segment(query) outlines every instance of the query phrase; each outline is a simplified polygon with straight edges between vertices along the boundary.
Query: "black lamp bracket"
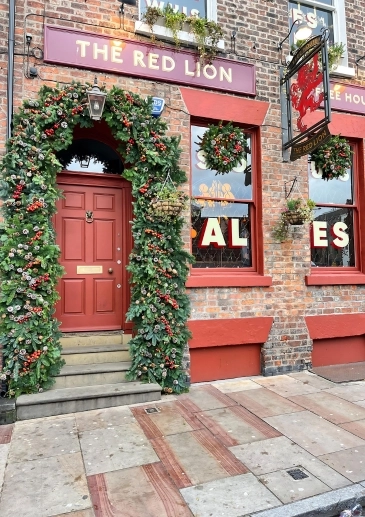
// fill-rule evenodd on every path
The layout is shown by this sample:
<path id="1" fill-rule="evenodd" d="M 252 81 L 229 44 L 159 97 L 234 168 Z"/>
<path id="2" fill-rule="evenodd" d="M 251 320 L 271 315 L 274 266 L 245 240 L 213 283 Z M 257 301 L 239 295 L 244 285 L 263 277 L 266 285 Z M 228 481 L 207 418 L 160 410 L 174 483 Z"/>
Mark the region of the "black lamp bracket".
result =
<path id="1" fill-rule="evenodd" d="M 284 183 L 285 195 L 285 199 L 289 199 L 288 198 L 292 192 L 297 182 L 297 176 L 295 176 L 293 180 L 289 181 L 285 181 Z M 291 183 L 290 189 L 288 193 L 287 191 L 287 184 L 289 184 Z"/>

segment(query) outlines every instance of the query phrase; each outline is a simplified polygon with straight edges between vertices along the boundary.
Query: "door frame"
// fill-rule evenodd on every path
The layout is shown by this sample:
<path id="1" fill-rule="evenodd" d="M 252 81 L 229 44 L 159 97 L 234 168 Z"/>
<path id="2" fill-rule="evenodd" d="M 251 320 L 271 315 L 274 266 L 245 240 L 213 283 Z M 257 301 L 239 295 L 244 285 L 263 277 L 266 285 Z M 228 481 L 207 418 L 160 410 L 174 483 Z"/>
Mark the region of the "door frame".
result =
<path id="1" fill-rule="evenodd" d="M 126 268 L 128 263 L 128 259 L 133 247 L 133 242 L 130 222 L 133 218 L 132 205 L 131 183 L 120 176 L 113 174 L 76 172 L 63 170 L 57 177 L 57 185 L 62 191 L 62 185 L 66 185 L 86 187 L 101 187 L 122 189 L 122 219 L 121 223 L 122 237 L 122 248 L 121 253 L 122 267 L 122 287 L 119 300 L 122 305 L 122 320 L 119 327 L 125 332 L 130 333 L 134 324 L 126 319 L 126 313 L 129 307 L 131 298 L 129 278 L 130 276 Z M 71 328 L 62 332 L 75 332 Z"/>

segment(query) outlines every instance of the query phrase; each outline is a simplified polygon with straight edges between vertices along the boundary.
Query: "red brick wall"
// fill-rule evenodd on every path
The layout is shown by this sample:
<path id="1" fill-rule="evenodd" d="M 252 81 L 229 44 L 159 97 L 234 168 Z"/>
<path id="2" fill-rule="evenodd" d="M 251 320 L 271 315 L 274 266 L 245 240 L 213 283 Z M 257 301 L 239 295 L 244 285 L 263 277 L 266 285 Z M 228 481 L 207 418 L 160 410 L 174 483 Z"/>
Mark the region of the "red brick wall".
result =
<path id="1" fill-rule="evenodd" d="M 305 321 L 305 315 L 337 314 L 365 312 L 364 286 L 339 286 L 305 287 L 304 276 L 310 272 L 310 245 L 307 230 L 296 229 L 292 241 L 280 244 L 273 241 L 272 229 L 284 203 L 284 182 L 298 177 L 300 190 L 303 196 L 307 196 L 307 172 L 306 157 L 291 164 L 283 163 L 281 149 L 281 128 L 279 97 L 279 72 L 277 44 L 288 32 L 287 1 L 242 0 L 238 2 L 218 0 L 218 21 L 224 26 L 226 50 L 230 49 L 231 30 L 237 30 L 236 49 L 238 56 L 228 53 L 227 57 L 255 63 L 257 75 L 257 100 L 269 101 L 270 107 L 262 129 L 262 167 L 263 223 L 265 274 L 273 277 L 272 287 L 248 288 L 199 288 L 189 289 L 191 299 L 193 320 L 259 317 L 273 317 L 274 321 L 269 337 L 262 350 L 264 362 L 263 372 L 267 374 L 302 369 L 311 361 L 312 344 Z M 137 17 L 137 8 L 126 5 L 125 30 L 121 29 L 118 13 L 119 3 L 94 0 L 66 2 L 62 0 L 37 1 L 33 0 L 16 0 L 16 54 L 24 53 L 24 24 L 26 15 L 25 31 L 33 35 L 32 46 L 43 48 L 43 22 L 60 26 L 123 38 L 144 39 L 134 35 L 133 17 Z M 182 156 L 181 165 L 188 173 L 190 151 L 189 120 L 178 86 L 110 74 L 97 73 L 99 83 L 104 83 L 108 88 L 115 85 L 142 95 L 158 95 L 165 98 L 166 106 L 163 116 L 168 122 L 170 134 L 181 135 Z M 39 78 L 31 80 L 24 77 L 24 57 L 18 54 L 15 58 L 14 105 L 18 107 L 24 98 L 35 97 L 42 84 L 68 83 L 73 80 L 93 82 L 95 72 L 49 65 L 31 58 L 30 63 L 38 68 Z M 356 57 L 365 54 L 365 39 L 363 35 L 365 0 L 346 1 L 347 13 L 349 64 L 353 67 Z M 6 104 L 6 78 L 7 56 L 0 53 L 0 151 L 4 149 Z M 7 48 L 7 3 L 0 3 L 0 50 Z M 351 80 L 351 84 L 362 84 L 365 79 L 365 60 L 357 78 Z M 189 230 L 187 226 L 184 237 L 189 247 Z"/>

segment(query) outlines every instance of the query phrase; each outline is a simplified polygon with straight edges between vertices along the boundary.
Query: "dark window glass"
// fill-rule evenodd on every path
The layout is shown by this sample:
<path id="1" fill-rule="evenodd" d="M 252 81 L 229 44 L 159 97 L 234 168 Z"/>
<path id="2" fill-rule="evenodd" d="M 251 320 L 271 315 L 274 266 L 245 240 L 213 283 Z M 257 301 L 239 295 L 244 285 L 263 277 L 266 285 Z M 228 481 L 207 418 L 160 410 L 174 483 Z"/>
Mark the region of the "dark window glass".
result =
<path id="1" fill-rule="evenodd" d="M 329 43 L 334 44 L 333 14 L 332 11 L 323 8 L 311 6 L 298 1 L 289 1 L 289 22 L 291 26 L 294 21 L 299 18 L 307 22 L 312 31 L 312 36 L 321 34 L 321 28 L 328 28 L 330 32 Z M 301 38 L 296 36 L 296 28 L 294 27 L 289 39 L 289 44 L 291 45 Z M 321 4 L 332 5 L 332 0 L 321 0 Z"/>
<path id="2" fill-rule="evenodd" d="M 206 18 L 207 9 L 206 8 L 206 0 L 182 0 L 181 2 L 172 4 L 173 9 L 179 12 L 184 12 L 187 16 L 196 15 L 202 18 Z M 162 9 L 171 2 L 160 0 L 141 0 L 140 8 L 142 13 L 150 6 Z"/>
<path id="3" fill-rule="evenodd" d="M 197 146 L 198 136 L 202 136 L 207 128 L 198 126 L 192 126 L 191 131 L 192 165 L 192 195 L 194 199 L 192 206 L 192 251 L 196 261 L 192 268 L 243 268 L 252 267 L 252 248 L 251 221 L 253 206 L 253 198 L 251 156 L 251 136 L 246 133 L 248 152 L 240 165 L 227 174 L 219 175 L 207 168 L 203 154 Z"/>
<path id="4" fill-rule="evenodd" d="M 321 173 L 319 173 L 315 170 L 314 163 L 310 162 L 309 181 L 309 198 L 319 204 L 321 203 L 326 204 L 347 204 L 351 205 L 354 203 L 353 180 L 352 170 L 348 169 L 347 173 L 344 177 L 327 181 L 322 180 Z"/>
<path id="5" fill-rule="evenodd" d="M 354 167 L 348 169 L 346 175 L 341 178 L 324 181 L 321 176 L 321 171 L 316 171 L 313 162 L 309 162 L 309 198 L 316 202 L 312 232 L 312 239 L 311 258 L 313 267 L 356 267 L 354 222 L 356 211 L 356 192 L 354 192 Z"/>
<path id="6" fill-rule="evenodd" d="M 98 173 L 121 174 L 124 169 L 123 164 L 115 151 L 110 147 L 102 142 L 91 139 L 76 139 L 66 150 L 58 151 L 57 157 L 64 168 L 69 171 Z"/>
<path id="7" fill-rule="evenodd" d="M 221 267 L 232 268 L 252 267 L 251 244 L 251 232 L 250 209 L 248 204 L 221 201 L 205 200 L 200 199 L 195 201 L 192 206 L 192 251 L 196 261 L 192 266 L 196 268 L 217 268 Z M 216 229 L 208 233 L 214 234 L 214 238 L 221 242 L 203 246 L 202 240 L 207 218 L 215 217 L 219 225 L 219 230 Z M 232 238 L 236 240 L 238 238 L 245 239 L 244 244 L 237 247 L 232 247 Z M 238 222 L 232 224 L 233 218 Z"/>
<path id="8" fill-rule="evenodd" d="M 340 208 L 318 207 L 315 211 L 315 216 L 314 221 L 327 222 L 327 235 L 328 245 L 325 247 L 320 247 L 312 248 L 311 258 L 312 262 L 312 266 L 327 267 L 355 267 L 354 234 L 354 210 L 350 208 Z M 344 247 L 337 247 L 333 242 L 336 237 L 333 233 L 333 227 L 338 222 L 344 223 L 347 227 L 346 232 L 348 239 L 348 244 Z"/>
<path id="9" fill-rule="evenodd" d="M 207 128 L 196 126 L 192 126 L 191 130 L 192 166 L 192 195 L 195 197 L 201 196 L 213 198 L 241 199 L 252 200 L 251 157 L 251 153 L 247 153 L 246 158 L 240 165 L 227 174 L 221 175 L 216 175 L 215 171 L 208 169 L 205 163 L 204 157 L 197 144 L 198 140 L 198 135 L 202 137 Z M 251 143 L 250 135 L 246 133 L 247 143 L 250 149 Z"/>

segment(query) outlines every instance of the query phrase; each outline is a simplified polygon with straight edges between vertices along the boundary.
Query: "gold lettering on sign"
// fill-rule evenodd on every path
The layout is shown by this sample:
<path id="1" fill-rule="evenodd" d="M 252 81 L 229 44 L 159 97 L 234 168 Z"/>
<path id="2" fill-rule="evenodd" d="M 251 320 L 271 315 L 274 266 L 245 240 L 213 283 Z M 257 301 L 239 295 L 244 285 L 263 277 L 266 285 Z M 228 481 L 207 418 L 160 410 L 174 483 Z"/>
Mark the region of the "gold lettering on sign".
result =
<path id="1" fill-rule="evenodd" d="M 190 71 L 189 68 L 189 64 L 188 60 L 185 60 L 185 75 L 192 76 L 193 76 L 195 75 L 194 71 Z"/>
<path id="2" fill-rule="evenodd" d="M 227 82 L 232 83 L 232 69 L 230 68 L 229 67 L 227 71 L 221 66 L 219 68 L 219 80 L 222 81 L 226 78 Z"/>
<path id="3" fill-rule="evenodd" d="M 143 61 L 144 56 L 143 52 L 138 50 L 134 50 L 133 53 L 133 60 L 134 66 L 140 66 L 144 68 L 146 68 L 146 64 Z"/>
<path id="4" fill-rule="evenodd" d="M 81 40 L 76 40 L 76 44 L 79 45 L 80 45 L 80 57 L 86 57 L 86 47 L 91 45 L 89 41 Z"/>
<path id="5" fill-rule="evenodd" d="M 208 79 L 213 79 L 216 77 L 217 73 L 217 72 L 216 68 L 212 65 L 207 64 L 207 65 L 204 66 L 203 71 L 203 75 Z"/>
<path id="6" fill-rule="evenodd" d="M 167 56 L 163 56 L 162 59 L 162 70 L 167 72 L 171 72 L 175 67 L 175 62 L 172 57 Z M 170 66 L 167 65 L 169 64 Z"/>
<path id="7" fill-rule="evenodd" d="M 159 58 L 159 54 L 155 54 L 150 52 L 148 55 L 148 68 L 155 70 L 159 70 L 158 60 Z"/>
<path id="8" fill-rule="evenodd" d="M 103 48 L 98 48 L 98 47 L 97 43 L 94 43 L 93 46 L 93 59 L 97 60 L 100 53 L 103 57 L 103 60 L 106 61 L 108 60 L 108 45 L 106 44 L 101 47 Z"/>
<path id="9" fill-rule="evenodd" d="M 77 274 L 99 274 L 103 273 L 103 266 L 77 266 Z"/>
<path id="10" fill-rule="evenodd" d="M 123 63 L 123 59 L 120 58 L 120 56 L 122 49 L 121 49 L 117 47 L 113 46 L 111 48 L 111 61 L 115 63 Z"/>

